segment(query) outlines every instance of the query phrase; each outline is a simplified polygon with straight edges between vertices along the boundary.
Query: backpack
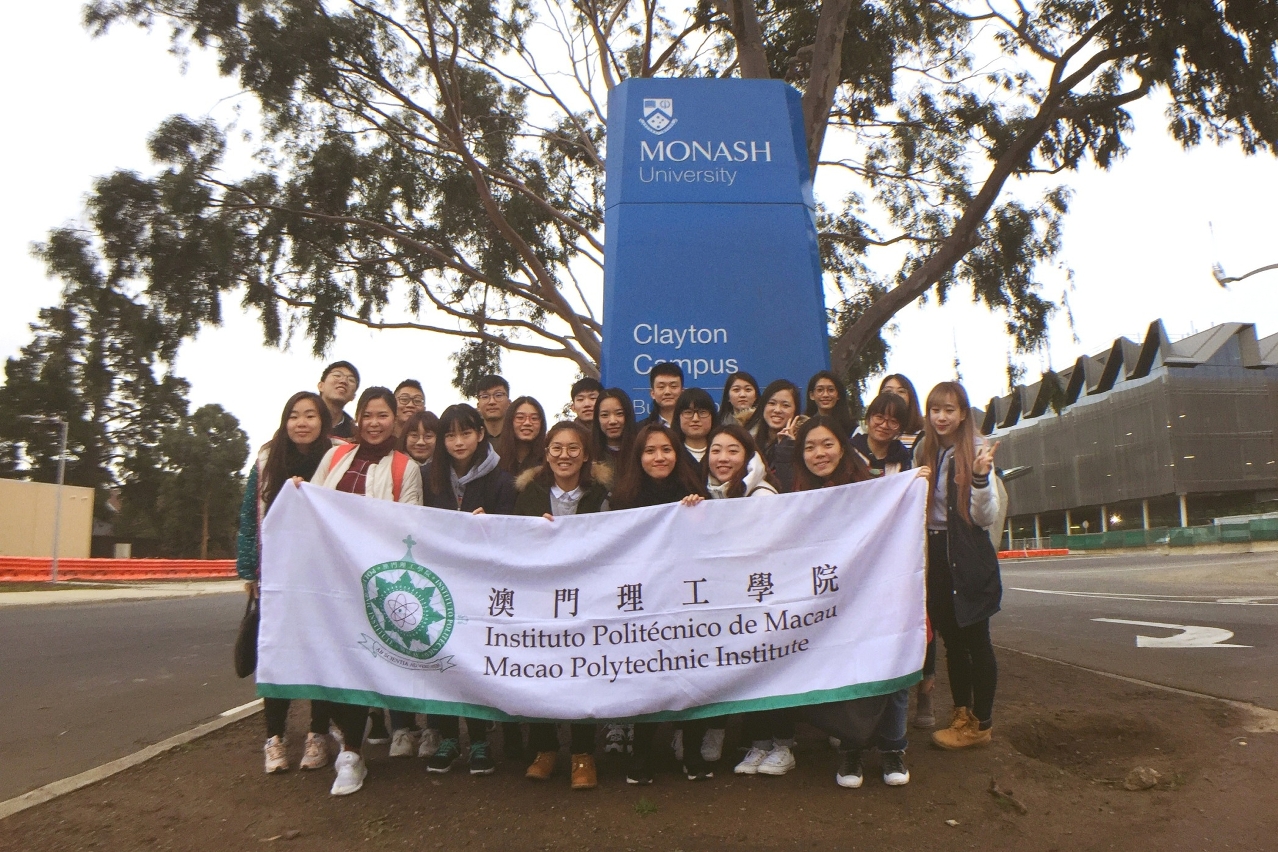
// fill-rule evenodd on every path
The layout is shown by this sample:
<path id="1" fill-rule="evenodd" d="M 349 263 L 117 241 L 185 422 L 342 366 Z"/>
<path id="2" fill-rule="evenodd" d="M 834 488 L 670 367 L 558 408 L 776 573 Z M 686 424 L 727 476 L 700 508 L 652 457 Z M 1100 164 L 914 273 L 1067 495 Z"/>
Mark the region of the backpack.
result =
<path id="1" fill-rule="evenodd" d="M 401 494 L 403 479 L 409 460 L 407 455 L 398 451 L 392 451 L 392 493 L 394 502 L 398 502 Z M 358 444 L 348 443 L 337 447 L 333 455 L 328 468 L 329 474 L 342 459 L 358 448 Z"/>

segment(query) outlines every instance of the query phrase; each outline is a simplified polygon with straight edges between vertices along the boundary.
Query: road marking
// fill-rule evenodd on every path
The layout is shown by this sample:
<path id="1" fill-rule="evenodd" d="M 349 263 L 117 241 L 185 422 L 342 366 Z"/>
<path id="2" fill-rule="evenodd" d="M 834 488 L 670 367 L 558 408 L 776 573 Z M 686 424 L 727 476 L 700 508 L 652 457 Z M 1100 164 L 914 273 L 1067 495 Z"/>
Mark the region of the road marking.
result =
<path id="1" fill-rule="evenodd" d="M 1015 587 L 1010 587 L 1011 591 L 1063 596 L 1125 601 L 1188 604 L 1200 604 L 1242 606 L 1278 606 L 1278 596 L 1245 596 L 1227 597 L 1205 596 L 1178 596 L 1130 593 L 1082 592 Z"/>
<path id="2" fill-rule="evenodd" d="M 1175 635 L 1167 637 L 1155 637 L 1137 634 L 1136 647 L 1169 648 L 1194 648 L 1209 647 L 1232 648 L 1248 648 L 1253 646 L 1228 643 L 1226 640 L 1233 638 L 1234 632 L 1220 628 L 1107 618 L 1093 618 L 1093 622 L 1103 622 L 1180 631 Z"/>
<path id="3" fill-rule="evenodd" d="M 164 753 L 177 746 L 188 743 L 251 715 L 261 709 L 263 700 L 259 699 L 222 713 L 212 720 L 126 756 L 70 777 L 59 780 L 0 803 L 0 820 L 34 806 L 98 782 Z"/>

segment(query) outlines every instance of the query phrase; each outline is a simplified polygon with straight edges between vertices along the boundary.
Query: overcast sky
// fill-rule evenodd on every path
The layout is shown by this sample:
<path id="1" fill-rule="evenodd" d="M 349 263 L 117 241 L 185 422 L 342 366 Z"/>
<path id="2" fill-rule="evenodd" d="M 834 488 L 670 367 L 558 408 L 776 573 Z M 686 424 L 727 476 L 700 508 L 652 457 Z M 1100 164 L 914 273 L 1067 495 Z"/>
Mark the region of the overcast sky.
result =
<path id="1" fill-rule="evenodd" d="M 1080 354 L 1104 350 L 1117 335 L 1139 336 L 1159 316 L 1174 339 L 1223 321 L 1255 322 L 1261 337 L 1278 332 L 1278 273 L 1268 273 L 1222 290 L 1210 276 L 1213 261 L 1234 275 L 1278 260 L 1274 200 L 1278 187 L 1278 163 L 1269 155 L 1249 159 L 1232 148 L 1183 151 L 1166 135 L 1160 104 L 1143 102 L 1135 111 L 1137 126 L 1129 156 L 1107 173 L 1090 172 L 1065 178 L 1075 191 L 1061 260 L 1074 270 L 1073 314 L 1081 343 L 1075 342 L 1062 311 L 1052 322 L 1049 355 L 1024 358 L 1030 382 L 1044 366 L 1065 367 Z M 13 356 L 30 338 L 28 326 L 40 308 L 57 303 L 59 286 L 30 255 L 30 243 L 42 239 L 51 227 L 82 220 L 84 198 L 94 178 L 123 167 L 148 171 L 145 139 L 164 117 L 178 112 L 230 122 L 241 105 L 251 126 L 252 106 L 231 81 L 217 78 L 210 56 L 194 54 L 185 72 L 168 50 L 166 35 L 121 27 L 95 41 L 79 26 L 80 0 L 12 4 L 0 40 L 0 70 L 8 81 L 4 161 L 8 167 L 0 216 L 0 266 L 7 308 L 0 315 L 0 355 Z M 192 404 L 218 402 L 240 418 L 255 447 L 270 436 L 283 400 L 297 389 L 313 387 L 323 362 L 346 358 L 360 367 L 365 385 L 418 377 L 426 387 L 428 406 L 437 411 L 456 398 L 449 384 L 451 343 L 408 331 L 373 332 L 346 326 L 326 359 L 314 359 L 307 341 L 298 339 L 290 352 L 264 348 L 254 321 L 231 299 L 224 304 L 225 324 L 184 345 L 176 371 L 192 383 Z M 921 390 L 951 376 L 955 350 L 975 404 L 1005 391 L 1008 344 L 1000 318 L 972 306 L 961 291 L 948 305 L 913 307 L 897 315 L 889 369 L 909 375 Z M 516 393 L 532 393 L 552 412 L 563 406 L 575 369 L 566 363 L 507 355 L 505 371 Z M 1066 284 L 1063 274 L 1048 272 L 1044 294 L 1056 300 Z"/>

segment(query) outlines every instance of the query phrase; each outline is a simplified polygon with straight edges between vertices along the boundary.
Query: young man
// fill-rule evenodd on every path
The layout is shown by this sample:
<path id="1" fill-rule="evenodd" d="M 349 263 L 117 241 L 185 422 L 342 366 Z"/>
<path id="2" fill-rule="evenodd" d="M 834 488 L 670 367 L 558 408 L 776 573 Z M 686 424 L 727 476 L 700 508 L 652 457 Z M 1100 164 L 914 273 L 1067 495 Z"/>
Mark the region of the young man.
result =
<path id="1" fill-rule="evenodd" d="M 503 420 L 510 403 L 510 386 L 507 380 L 498 375 L 488 375 L 481 378 L 476 385 L 476 407 L 484 421 L 485 430 L 490 440 L 495 444 L 502 431 Z"/>
<path id="2" fill-rule="evenodd" d="M 332 436 L 348 440 L 354 439 L 356 432 L 354 421 L 344 410 L 344 406 L 354 400 L 360 384 L 360 378 L 357 370 L 349 361 L 337 361 L 327 366 L 322 373 L 318 387 L 318 393 L 329 411 L 332 425 L 330 431 Z"/>
<path id="3" fill-rule="evenodd" d="M 587 377 L 579 380 L 571 386 L 571 406 L 576 416 L 576 420 L 589 429 L 594 419 L 594 412 L 597 399 L 599 395 L 604 389 L 601 383 L 593 378 Z"/>
<path id="4" fill-rule="evenodd" d="M 683 370 L 678 364 L 671 362 L 659 362 L 653 366 L 649 374 L 650 386 L 650 394 L 653 401 L 653 410 L 644 423 L 659 422 L 668 427 L 673 427 L 674 408 L 679 397 L 683 390 Z"/>
<path id="5" fill-rule="evenodd" d="M 414 379 L 406 379 L 398 384 L 393 392 L 397 403 L 397 412 L 394 430 L 397 438 L 401 436 L 404 428 L 408 421 L 417 413 L 424 410 L 424 393 L 421 383 Z"/>

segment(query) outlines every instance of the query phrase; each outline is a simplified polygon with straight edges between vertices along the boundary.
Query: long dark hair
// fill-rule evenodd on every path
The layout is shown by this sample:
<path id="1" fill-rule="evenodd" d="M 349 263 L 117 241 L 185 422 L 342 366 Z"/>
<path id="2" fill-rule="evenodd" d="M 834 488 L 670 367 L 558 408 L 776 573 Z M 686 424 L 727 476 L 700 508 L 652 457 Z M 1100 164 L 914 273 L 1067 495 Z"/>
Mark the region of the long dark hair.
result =
<path id="1" fill-rule="evenodd" d="M 595 405 L 595 416 L 591 428 L 594 459 L 603 460 L 610 458 L 607 438 L 600 426 L 599 413 L 601 404 L 608 399 L 614 399 L 620 403 L 625 419 L 619 451 L 619 459 L 625 459 L 629 454 L 638 429 L 635 418 L 633 401 L 626 391 L 617 387 L 604 389 L 598 396 Z"/>
<path id="2" fill-rule="evenodd" d="M 707 495 L 705 485 L 678 437 L 669 427 L 658 422 L 645 425 L 637 434 L 610 496 L 610 504 L 615 508 L 621 509 L 675 502 L 690 494 Z M 674 449 L 675 463 L 670 475 L 662 482 L 654 481 L 642 468 L 642 454 L 648 440 L 654 434 L 664 435 Z"/>
<path id="3" fill-rule="evenodd" d="M 851 411 L 848 392 L 846 386 L 840 378 L 829 370 L 821 370 L 812 376 L 807 384 L 805 413 L 809 418 L 821 413 L 813 395 L 817 382 L 822 379 L 827 379 L 835 385 L 838 398 L 830 414 L 838 421 L 843 431 L 839 434 L 844 438 L 849 437 L 855 428 L 856 424 Z"/>
<path id="4" fill-rule="evenodd" d="M 482 462 L 490 451 L 490 445 L 484 427 L 482 417 L 474 407 L 463 403 L 448 406 L 440 416 L 435 430 L 437 438 L 430 472 L 432 492 L 437 495 L 451 493 L 451 474 L 453 458 L 447 451 L 445 437 L 449 432 L 474 430 L 479 432 L 481 437 L 475 452 L 470 460 L 470 469 Z"/>
<path id="5" fill-rule="evenodd" d="M 684 389 L 677 399 L 673 412 L 671 426 L 682 442 L 684 438 L 681 426 L 680 416 L 685 410 L 702 410 L 709 411 L 712 430 L 716 420 L 717 410 L 712 398 L 708 392 L 701 388 L 693 388 Z"/>
<path id="6" fill-rule="evenodd" d="M 879 388 L 879 394 L 884 393 L 884 385 L 890 380 L 894 380 L 906 388 L 909 393 L 908 405 L 910 412 L 908 423 L 902 422 L 902 432 L 906 434 L 916 434 L 924 431 L 924 418 L 921 411 L 919 398 L 912 382 L 904 374 L 888 374 L 882 381 Z"/>
<path id="7" fill-rule="evenodd" d="M 711 476 L 709 447 L 719 435 L 728 435 L 744 447 L 745 463 L 739 473 L 726 484 L 725 495 L 730 498 L 746 496 L 744 479 L 750 463 L 758 454 L 756 443 L 746 429 L 737 423 L 721 424 L 712 431 L 708 439 L 707 451 L 701 462 L 702 478 L 708 483 Z M 770 475 L 765 473 L 765 479 L 772 484 Z"/>
<path id="8" fill-rule="evenodd" d="M 503 419 L 502 431 L 497 440 L 495 449 L 500 458 L 499 467 L 514 475 L 529 467 L 533 467 L 544 462 L 547 430 L 547 420 L 543 406 L 532 396 L 521 396 L 512 401 L 508 407 Z M 519 458 L 520 441 L 515 435 L 513 420 L 518 408 L 524 405 L 531 405 L 535 409 L 540 421 L 538 432 L 527 446 L 527 451 L 521 464 Z"/>
<path id="9" fill-rule="evenodd" d="M 756 408 L 760 392 L 760 386 L 754 376 L 747 372 L 739 371 L 728 375 L 724 383 L 719 411 L 721 420 L 729 413 L 735 416 L 735 409 L 732 404 L 729 391 L 733 384 L 739 380 L 745 381 L 753 387 L 756 397 Z"/>
<path id="10" fill-rule="evenodd" d="M 964 417 L 954 435 L 953 460 L 957 490 L 959 512 L 964 521 L 971 523 L 970 507 L 976 435 L 969 399 L 964 387 L 959 382 L 947 381 L 935 385 L 927 396 L 926 406 L 929 411 L 934 403 L 942 402 L 952 396 Z M 929 418 L 925 420 L 922 448 L 923 464 L 931 466 L 930 486 L 934 494 L 938 479 L 943 473 L 936 461 L 943 445 Z"/>
<path id="11" fill-rule="evenodd" d="M 561 432 L 568 431 L 573 431 L 582 444 L 584 457 L 580 473 L 579 487 L 588 488 L 593 482 L 591 471 L 592 453 L 590 435 L 586 428 L 577 421 L 566 420 L 557 422 L 547 432 L 544 443 L 547 448 L 555 436 Z M 555 480 L 546 456 L 546 451 L 544 448 L 539 462 L 541 466 L 535 478 L 537 482 L 546 487 L 554 485 Z"/>
<path id="12" fill-rule="evenodd" d="M 770 428 L 764 419 L 764 413 L 767 402 L 774 396 L 783 391 L 787 391 L 791 394 L 795 404 L 795 415 L 801 414 L 802 394 L 797 385 L 787 379 L 778 379 L 769 383 L 758 397 L 754 414 L 746 425 L 747 430 L 754 436 L 757 444 L 761 449 L 765 449 L 773 443 L 773 439 L 770 433 Z"/>
<path id="13" fill-rule="evenodd" d="M 302 391 L 291 396 L 284 406 L 279 426 L 267 445 L 268 452 L 259 483 L 259 494 L 264 505 L 268 509 L 284 484 L 293 476 L 301 476 L 309 480 L 318 468 L 320 461 L 332 445 L 329 437 L 331 426 L 331 416 L 321 397 L 316 392 Z M 300 451 L 287 434 L 287 425 L 290 414 L 297 403 L 304 400 L 312 402 L 317 409 L 321 426 L 320 433 L 305 453 Z"/>
<path id="14" fill-rule="evenodd" d="M 803 491 L 864 481 L 872 478 L 867 467 L 858 454 L 852 451 L 847 442 L 847 437 L 839 432 L 840 425 L 836 419 L 828 415 L 816 415 L 805 422 L 799 429 L 796 435 L 795 491 Z M 809 470 L 802 454 L 808 435 L 817 428 L 826 428 L 836 437 L 842 450 L 842 458 L 831 475 L 823 479 L 818 477 Z"/>

